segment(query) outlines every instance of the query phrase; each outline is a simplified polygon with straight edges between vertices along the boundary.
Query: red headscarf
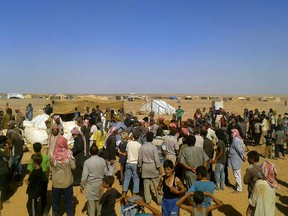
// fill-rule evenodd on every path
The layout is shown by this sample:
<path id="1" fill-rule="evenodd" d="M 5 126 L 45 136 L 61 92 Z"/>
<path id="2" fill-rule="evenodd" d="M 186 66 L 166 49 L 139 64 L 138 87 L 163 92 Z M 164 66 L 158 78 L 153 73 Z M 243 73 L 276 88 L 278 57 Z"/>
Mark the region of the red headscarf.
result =
<path id="1" fill-rule="evenodd" d="M 68 148 L 68 143 L 66 138 L 62 136 L 59 136 L 56 141 L 56 144 L 54 150 L 52 154 L 52 161 L 55 166 L 57 165 L 57 164 L 61 166 L 59 167 L 65 168 L 69 163 L 69 159 L 74 159 L 72 151 L 71 152 Z"/>
<path id="2" fill-rule="evenodd" d="M 237 137 L 242 140 L 242 136 L 241 138 L 239 131 L 237 129 L 233 129 L 232 128 L 231 133 L 232 138 Z"/>

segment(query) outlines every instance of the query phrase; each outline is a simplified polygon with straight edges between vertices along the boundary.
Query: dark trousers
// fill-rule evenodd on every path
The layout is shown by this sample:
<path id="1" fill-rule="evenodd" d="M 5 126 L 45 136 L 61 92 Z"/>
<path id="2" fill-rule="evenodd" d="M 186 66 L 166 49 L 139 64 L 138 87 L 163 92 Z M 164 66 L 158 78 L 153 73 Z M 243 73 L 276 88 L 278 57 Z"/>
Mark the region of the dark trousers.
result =
<path id="1" fill-rule="evenodd" d="M 47 202 L 47 192 L 48 182 L 43 182 L 42 186 L 41 195 L 41 213 L 43 214 L 45 210 Z"/>
<path id="2" fill-rule="evenodd" d="M 281 152 L 283 157 L 285 156 L 284 147 L 284 145 L 280 144 L 275 144 L 275 157 L 278 158 L 279 158 L 279 152 Z"/>
<path id="3" fill-rule="evenodd" d="M 58 215 L 60 200 L 61 196 L 63 195 L 64 198 L 65 208 L 67 216 L 74 216 L 73 207 L 73 189 L 72 185 L 66 188 L 56 188 L 52 187 L 52 216 L 56 216 Z"/>
<path id="4" fill-rule="evenodd" d="M 42 215 L 39 211 L 38 205 L 38 201 L 37 198 L 32 198 L 28 196 L 28 200 L 26 205 L 29 215 L 30 216 L 38 216 Z"/>
<path id="5" fill-rule="evenodd" d="M 2 202 L 6 201 L 8 197 L 6 196 L 8 196 L 9 184 L 9 179 L 8 174 L 4 175 L 0 175 L 0 188 L 1 194 L 0 198 L 2 201 Z"/>

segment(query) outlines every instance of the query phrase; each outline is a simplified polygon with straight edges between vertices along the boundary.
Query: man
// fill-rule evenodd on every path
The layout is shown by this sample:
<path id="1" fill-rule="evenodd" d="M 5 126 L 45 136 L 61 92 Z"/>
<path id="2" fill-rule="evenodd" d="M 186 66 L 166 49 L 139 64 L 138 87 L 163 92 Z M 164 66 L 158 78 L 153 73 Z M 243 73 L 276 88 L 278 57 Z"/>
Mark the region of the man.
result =
<path id="1" fill-rule="evenodd" d="M 22 176 L 22 165 L 23 147 L 24 141 L 21 135 L 12 128 L 8 130 L 6 136 L 7 134 L 8 140 L 9 148 L 12 149 L 12 170 L 17 172 L 17 176 L 18 176 L 20 180 Z"/>
<path id="2" fill-rule="evenodd" d="M 97 146 L 94 144 L 90 147 L 90 151 L 91 157 L 85 161 L 82 174 L 80 189 L 81 193 L 83 193 L 84 188 L 86 188 L 87 208 L 88 214 L 90 216 L 100 216 L 101 208 L 99 204 L 98 205 L 98 200 L 99 188 L 105 175 L 107 175 L 108 171 L 105 160 L 102 158 L 98 156 L 98 150 Z"/>
<path id="3" fill-rule="evenodd" d="M 196 174 L 196 168 L 201 165 L 205 167 L 207 166 L 207 162 L 209 158 L 202 148 L 195 146 L 196 139 L 195 136 L 189 135 L 186 138 L 186 140 L 188 147 L 185 148 L 182 153 L 180 160 L 180 164 L 186 169 L 185 173 L 187 181 L 187 186 L 190 188 L 194 182 L 195 182 L 197 177 Z"/>
<path id="4" fill-rule="evenodd" d="M 59 131 L 59 134 L 62 135 L 64 134 L 64 127 L 62 123 L 61 124 L 61 119 L 59 115 L 54 115 L 53 118 L 55 122 L 54 125 L 58 127 Z"/>
<path id="5" fill-rule="evenodd" d="M 140 181 L 137 170 L 137 164 L 140 151 L 141 145 L 138 140 L 141 134 L 138 130 L 135 130 L 129 138 L 126 149 L 127 153 L 127 159 L 125 167 L 124 181 L 123 186 L 123 194 L 126 195 L 128 190 L 131 178 L 133 178 L 133 196 L 138 194 L 139 192 L 139 185 Z"/>
<path id="6" fill-rule="evenodd" d="M 152 197 L 150 191 L 150 184 L 152 183 L 154 187 L 155 191 L 156 191 L 157 191 L 157 187 L 159 183 L 160 165 L 160 161 L 158 155 L 157 148 L 152 143 L 154 135 L 153 132 L 147 132 L 146 134 L 146 138 L 147 142 L 144 143 L 140 149 L 138 161 L 138 165 L 140 168 L 141 173 L 144 180 L 144 197 L 147 204 L 150 204 L 151 202 Z M 159 205 L 161 202 L 161 198 L 157 192 L 156 192 L 157 204 Z"/>
<path id="7" fill-rule="evenodd" d="M 90 114 L 89 113 L 90 117 L 90 121 L 91 125 L 95 125 L 96 124 L 96 120 L 97 116 L 96 109 L 94 108 L 92 108 L 92 110 Z"/>
<path id="8" fill-rule="evenodd" d="M 176 115 L 178 123 L 178 126 L 180 126 L 182 121 L 182 115 L 186 113 L 185 112 L 182 108 L 181 110 L 181 106 L 179 105 L 177 110 L 176 111 Z"/>
<path id="9" fill-rule="evenodd" d="M 6 144 L 7 140 L 7 137 L 3 135 L 1 135 L 0 138 L 0 214 L 1 216 L 1 211 L 3 207 L 2 204 L 8 198 L 7 195 L 9 194 L 7 194 L 9 186 L 8 176 L 9 172 L 8 165 L 9 160 L 8 147 Z"/>
<path id="10" fill-rule="evenodd" d="M 170 127 L 170 132 L 168 136 L 165 137 L 164 141 L 166 149 L 163 149 L 163 152 L 165 156 L 165 158 L 171 160 L 175 166 L 176 158 L 176 157 L 179 153 L 179 145 L 177 141 L 176 136 L 175 136 L 177 132 L 176 128 L 172 127 L 171 129 Z"/>
<path id="11" fill-rule="evenodd" d="M 15 114 L 16 112 L 15 118 L 16 126 L 21 129 L 25 128 L 23 126 L 23 122 L 25 118 L 23 114 L 21 113 L 19 108 L 15 108 Z"/>
<path id="12" fill-rule="evenodd" d="M 26 116 L 29 121 L 31 121 L 33 117 L 33 108 L 31 103 L 30 102 L 26 108 Z"/>
<path id="13" fill-rule="evenodd" d="M 57 125 L 53 125 L 51 129 L 51 133 L 48 137 L 47 143 L 48 145 L 47 152 L 48 150 L 47 154 L 50 159 L 52 153 L 54 150 L 56 143 L 57 138 L 60 136 L 59 131 L 59 127 L 58 129 Z"/>
<path id="14" fill-rule="evenodd" d="M 77 106 L 74 110 L 74 114 L 73 121 L 77 121 L 80 116 L 80 111 L 79 113 Z"/>
<path id="15" fill-rule="evenodd" d="M 97 105 L 96 108 L 96 123 L 101 122 L 101 119 L 103 112 L 99 109 L 99 105 Z"/>
<path id="16" fill-rule="evenodd" d="M 206 153 L 209 158 L 209 160 L 207 162 L 207 166 L 205 167 L 207 172 L 207 179 L 210 180 L 211 180 L 210 177 L 212 171 L 212 167 L 210 161 L 212 161 L 214 152 L 213 142 L 209 139 L 207 138 L 208 132 L 206 130 L 202 130 L 201 129 L 200 134 L 203 138 L 204 140 L 203 145 L 203 149 L 205 153 Z"/>

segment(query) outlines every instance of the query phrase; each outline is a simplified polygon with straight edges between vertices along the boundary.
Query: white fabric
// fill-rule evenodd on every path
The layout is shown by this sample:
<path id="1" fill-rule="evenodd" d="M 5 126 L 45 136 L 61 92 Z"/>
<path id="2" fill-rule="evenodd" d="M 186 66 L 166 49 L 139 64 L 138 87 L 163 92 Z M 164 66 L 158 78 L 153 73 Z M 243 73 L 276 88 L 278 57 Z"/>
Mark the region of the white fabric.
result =
<path id="1" fill-rule="evenodd" d="M 143 105 L 140 109 L 142 111 L 144 111 L 149 112 L 154 111 L 155 114 L 159 115 L 164 114 L 162 115 L 170 114 L 170 115 L 175 113 L 176 109 L 170 105 L 166 102 L 162 100 L 153 100 Z"/>
<path id="2" fill-rule="evenodd" d="M 275 202 L 276 198 L 275 193 L 275 189 L 269 186 L 269 184 L 264 180 L 257 180 L 254 186 L 254 187 L 251 198 L 249 198 L 249 204 L 254 207 L 255 207 L 254 216 L 271 216 L 275 215 Z"/>
<path id="3" fill-rule="evenodd" d="M 195 146 L 197 146 L 203 149 L 204 141 L 203 137 L 199 135 L 195 135 L 196 141 Z"/>
<path id="4" fill-rule="evenodd" d="M 241 169 L 234 170 L 233 168 L 233 174 L 235 178 L 236 182 L 237 191 L 242 191 L 242 184 L 241 173 Z"/>
<path id="5" fill-rule="evenodd" d="M 127 153 L 127 163 L 136 164 L 137 164 L 139 155 L 140 149 L 142 145 L 137 141 L 128 141 L 126 149 Z"/>

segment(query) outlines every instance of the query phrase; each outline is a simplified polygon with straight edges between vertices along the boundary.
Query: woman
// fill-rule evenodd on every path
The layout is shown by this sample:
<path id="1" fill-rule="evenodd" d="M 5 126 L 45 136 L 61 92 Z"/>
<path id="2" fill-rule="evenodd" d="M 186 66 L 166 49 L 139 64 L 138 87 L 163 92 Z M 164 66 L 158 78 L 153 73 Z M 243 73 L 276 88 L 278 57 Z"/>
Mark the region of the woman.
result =
<path id="1" fill-rule="evenodd" d="M 228 166 L 232 168 L 234 177 L 235 177 L 236 183 L 236 190 L 232 193 L 237 193 L 242 192 L 242 187 L 241 168 L 243 160 L 245 162 L 246 160 L 244 146 L 243 141 L 237 129 L 232 129 L 231 132 L 232 141 L 228 158 Z"/>
<path id="2" fill-rule="evenodd" d="M 104 147 L 104 154 L 103 156 L 107 163 L 108 169 L 108 175 L 110 175 L 114 176 L 114 175 L 116 171 L 116 139 L 115 135 L 119 132 L 118 131 L 117 127 L 113 126 L 109 129 L 107 136 Z"/>
<path id="3" fill-rule="evenodd" d="M 67 139 L 61 136 L 57 138 L 56 143 L 54 150 L 52 154 L 51 162 L 52 182 L 52 215 L 57 216 L 58 214 L 60 199 L 63 194 L 64 199 L 66 212 L 67 216 L 74 216 L 73 207 L 73 186 L 72 188 L 73 179 L 72 170 L 75 169 L 75 161 L 71 151 L 68 148 Z"/>
<path id="4" fill-rule="evenodd" d="M 76 168 L 73 172 L 73 174 L 74 180 L 73 185 L 76 186 L 80 185 L 81 181 L 81 179 L 84 163 L 86 159 L 86 141 L 85 137 L 81 131 L 77 128 L 76 127 L 71 130 L 72 135 L 74 139 L 74 144 L 72 149 L 73 155 L 76 161 Z"/>

